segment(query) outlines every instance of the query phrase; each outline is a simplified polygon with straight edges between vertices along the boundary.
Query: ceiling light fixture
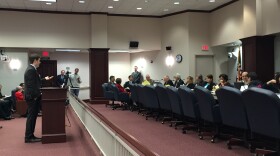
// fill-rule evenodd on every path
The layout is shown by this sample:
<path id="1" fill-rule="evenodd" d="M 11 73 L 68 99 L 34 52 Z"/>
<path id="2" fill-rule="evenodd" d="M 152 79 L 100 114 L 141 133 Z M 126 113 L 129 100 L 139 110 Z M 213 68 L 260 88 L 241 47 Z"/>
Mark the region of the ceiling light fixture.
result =
<path id="1" fill-rule="evenodd" d="M 169 9 L 165 9 L 162 11 L 169 11 Z"/>
<path id="2" fill-rule="evenodd" d="M 209 2 L 215 2 L 215 0 L 209 0 Z"/>
<path id="3" fill-rule="evenodd" d="M 57 0 L 29 0 L 31 1 L 44 2 L 56 3 Z"/>
<path id="4" fill-rule="evenodd" d="M 48 5 L 52 5 L 53 4 L 49 2 L 45 3 Z"/>
<path id="5" fill-rule="evenodd" d="M 116 2 L 120 0 L 112 0 Z"/>
<path id="6" fill-rule="evenodd" d="M 142 10 L 142 8 L 137 8 L 137 10 Z"/>
<path id="7" fill-rule="evenodd" d="M 148 0 L 145 0 L 145 2 L 148 2 Z"/>
<path id="8" fill-rule="evenodd" d="M 70 52 L 80 52 L 82 50 L 76 49 L 56 49 L 56 51 Z"/>
<path id="9" fill-rule="evenodd" d="M 181 4 L 178 2 L 174 2 L 175 5 Z"/>
<path id="10" fill-rule="evenodd" d="M 82 4 L 86 2 L 83 0 L 79 0 L 79 4 L 80 3 Z"/>
<path id="11" fill-rule="evenodd" d="M 109 9 L 112 9 L 114 7 L 112 6 L 108 6 Z"/>

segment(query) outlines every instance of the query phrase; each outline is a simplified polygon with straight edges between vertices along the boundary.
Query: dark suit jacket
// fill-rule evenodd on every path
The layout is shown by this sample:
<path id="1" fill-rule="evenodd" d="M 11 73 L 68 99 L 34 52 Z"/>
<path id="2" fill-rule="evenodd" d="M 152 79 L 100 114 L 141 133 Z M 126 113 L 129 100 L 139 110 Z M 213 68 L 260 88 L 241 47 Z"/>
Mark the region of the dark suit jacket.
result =
<path id="1" fill-rule="evenodd" d="M 181 79 L 177 80 L 179 81 L 175 81 L 175 84 L 174 84 L 176 88 L 178 88 L 182 85 L 184 85 L 184 81 Z"/>
<path id="2" fill-rule="evenodd" d="M 191 89 L 194 89 L 195 85 L 196 84 L 191 83 L 190 84 L 186 84 L 187 87 Z"/>
<path id="3" fill-rule="evenodd" d="M 166 85 L 173 86 L 174 86 L 173 82 L 170 80 L 169 80 L 163 84 L 166 86 Z"/>
<path id="4" fill-rule="evenodd" d="M 28 102 L 28 100 L 32 100 L 41 96 L 41 90 L 40 92 L 41 84 L 41 80 L 45 80 L 41 78 L 37 71 L 32 65 L 28 65 L 27 69 L 26 70 L 24 75 L 25 91 L 25 98 Z"/>
<path id="5" fill-rule="evenodd" d="M 142 74 L 140 72 L 136 71 L 137 72 L 133 72 L 132 75 L 133 79 L 133 83 L 140 84 L 142 83 L 141 78 L 142 80 Z"/>
<path id="6" fill-rule="evenodd" d="M 66 79 L 67 81 L 67 76 L 65 75 L 64 74 L 63 79 L 61 75 L 58 75 L 56 79 L 56 83 L 59 88 L 64 82 L 64 86 L 65 85 L 67 84 Z"/>

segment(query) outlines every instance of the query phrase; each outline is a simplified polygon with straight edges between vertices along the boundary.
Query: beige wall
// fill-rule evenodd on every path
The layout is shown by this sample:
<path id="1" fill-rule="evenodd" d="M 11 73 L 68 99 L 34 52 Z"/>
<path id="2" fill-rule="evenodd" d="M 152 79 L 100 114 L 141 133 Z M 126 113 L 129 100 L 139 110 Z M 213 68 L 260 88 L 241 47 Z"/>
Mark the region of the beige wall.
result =
<path id="1" fill-rule="evenodd" d="M 108 17 L 107 15 L 98 15 L 92 14 L 91 17 L 91 47 L 94 48 L 108 48 L 108 33 L 107 29 Z"/>
<path id="2" fill-rule="evenodd" d="M 0 28 L 0 47 L 21 47 L 60 48 L 88 48 L 90 44 L 90 16 L 86 15 L 75 15 L 57 14 L 37 13 L 17 12 L 5 11 L 1 11 L 0 14 L 1 23 Z"/>
<path id="3" fill-rule="evenodd" d="M 263 0 L 261 1 L 262 11 L 262 27 L 263 35 L 266 35 L 275 33 L 279 33 L 280 31 L 280 19 L 279 21 L 280 13 L 280 1 L 278 0 L 269 0 L 263 1 Z"/>
<path id="4" fill-rule="evenodd" d="M 160 18 L 153 18 L 131 17 L 109 16 L 108 19 L 108 47 L 112 49 L 129 49 L 129 41 L 139 41 L 139 49 L 152 50 L 159 50 L 161 46 Z"/>
<path id="5" fill-rule="evenodd" d="M 122 80 L 122 84 L 124 84 L 128 79 L 127 77 L 131 74 L 130 65 L 130 54 L 128 53 L 109 53 L 109 76 L 114 75 L 116 79 L 117 78 L 121 78 Z M 108 80 L 105 81 L 109 81 L 109 78 Z"/>
<path id="6" fill-rule="evenodd" d="M 2 90 L 2 94 L 5 95 L 11 95 L 11 91 L 16 88 L 19 84 L 24 82 L 24 73 L 29 63 L 28 62 L 28 56 L 27 49 L 8 49 L 10 50 L 6 50 L 5 55 L 6 55 L 11 59 L 19 59 L 21 63 L 21 67 L 19 70 L 15 71 L 12 70 L 9 65 L 9 62 L 6 62 L 0 61 L 0 85 L 1 83 L 3 87 Z"/>
<path id="7" fill-rule="evenodd" d="M 227 43 L 228 43 L 239 40 L 239 39 L 243 38 L 243 0 L 240 0 L 228 6 L 213 12 L 210 15 L 210 33 L 211 45 L 214 46 L 221 45 Z"/>

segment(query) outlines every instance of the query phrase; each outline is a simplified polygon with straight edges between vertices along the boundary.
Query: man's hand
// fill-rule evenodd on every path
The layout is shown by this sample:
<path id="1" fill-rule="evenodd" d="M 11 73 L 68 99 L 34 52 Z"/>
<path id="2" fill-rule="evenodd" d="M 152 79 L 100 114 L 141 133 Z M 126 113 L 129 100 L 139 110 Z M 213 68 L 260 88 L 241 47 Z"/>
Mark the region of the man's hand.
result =
<path id="1" fill-rule="evenodd" d="M 46 76 L 45 79 L 46 80 L 50 80 L 54 77 L 53 76 L 49 77 L 50 76 Z"/>

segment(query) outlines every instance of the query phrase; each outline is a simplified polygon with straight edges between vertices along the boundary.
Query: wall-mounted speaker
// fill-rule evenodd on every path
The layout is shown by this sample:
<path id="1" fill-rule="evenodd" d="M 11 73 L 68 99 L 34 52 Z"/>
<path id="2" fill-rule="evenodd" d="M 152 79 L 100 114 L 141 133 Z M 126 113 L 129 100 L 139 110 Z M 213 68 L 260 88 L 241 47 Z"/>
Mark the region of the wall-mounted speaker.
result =
<path id="1" fill-rule="evenodd" d="M 172 50 L 171 46 L 167 46 L 166 49 L 168 51 Z"/>
<path id="2" fill-rule="evenodd" d="M 130 41 L 129 46 L 131 48 L 138 48 L 139 42 L 137 41 Z"/>

